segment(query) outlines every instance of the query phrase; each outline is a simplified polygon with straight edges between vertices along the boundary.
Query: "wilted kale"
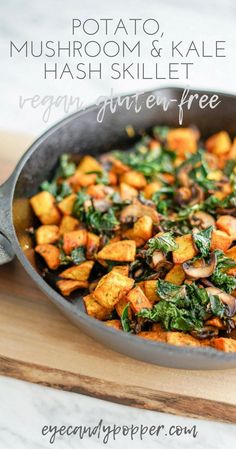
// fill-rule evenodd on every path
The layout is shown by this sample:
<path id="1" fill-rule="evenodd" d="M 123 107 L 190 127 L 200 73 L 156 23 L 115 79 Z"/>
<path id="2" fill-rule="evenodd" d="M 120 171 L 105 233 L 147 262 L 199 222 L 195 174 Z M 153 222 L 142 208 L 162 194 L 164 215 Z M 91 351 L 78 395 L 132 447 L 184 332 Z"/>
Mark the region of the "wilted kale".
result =
<path id="1" fill-rule="evenodd" d="M 178 246 L 175 241 L 171 232 L 167 232 L 157 237 L 154 237 L 148 240 L 147 245 L 148 246 L 147 255 L 152 255 L 155 250 L 161 251 L 166 254 L 169 252 L 176 250 Z"/>
<path id="2" fill-rule="evenodd" d="M 68 178 L 74 174 L 76 169 L 76 164 L 70 160 L 70 156 L 67 154 L 62 154 L 59 160 L 59 165 L 56 171 L 55 178 L 59 178 L 60 177 L 64 178 Z"/>
<path id="3" fill-rule="evenodd" d="M 68 154 L 63 154 L 60 158 L 58 167 L 54 176 L 51 182 L 47 181 L 43 181 L 40 186 L 41 190 L 46 191 L 50 193 L 55 197 L 57 202 L 59 202 L 67 196 L 71 194 L 72 192 L 70 185 L 65 181 L 59 184 L 57 179 L 62 178 L 66 179 L 74 174 L 76 169 L 76 164 L 70 161 Z"/>
<path id="4" fill-rule="evenodd" d="M 196 233 L 192 233 L 193 240 L 195 244 L 195 245 L 199 251 L 199 252 L 202 257 L 206 257 L 209 253 L 210 249 L 212 232 L 213 230 L 213 226 L 210 226 L 205 229 L 201 231 Z"/>
<path id="5" fill-rule="evenodd" d="M 121 151 L 116 151 L 113 153 L 114 157 L 118 159 L 126 165 L 139 172 L 143 173 L 145 177 L 150 178 L 154 176 L 159 173 L 172 173 L 174 169 L 173 165 L 173 161 L 175 158 L 175 153 L 159 148 L 155 151 L 148 151 L 135 150 L 123 152 Z"/>
<path id="6" fill-rule="evenodd" d="M 111 208 L 106 212 L 101 212 L 96 210 L 92 207 L 90 207 L 85 213 L 85 222 L 89 229 L 98 234 L 105 233 L 109 233 L 118 228 L 116 227 L 119 226 L 119 222 L 116 217 L 113 209 Z"/>
<path id="7" fill-rule="evenodd" d="M 73 263 L 76 265 L 78 265 L 86 260 L 85 253 L 85 248 L 81 246 L 82 247 L 78 247 L 72 250 L 71 255 L 67 255 L 61 247 L 60 250 L 60 265 L 68 265 L 72 263 Z"/>
<path id="8" fill-rule="evenodd" d="M 215 189 L 216 185 L 215 181 L 211 180 L 208 179 L 209 169 L 208 165 L 205 158 L 205 154 L 204 150 L 200 149 L 196 152 L 196 153 L 191 156 L 182 164 L 178 167 L 178 171 L 179 170 L 185 166 L 191 164 L 192 168 L 190 172 L 189 173 L 189 177 L 201 187 L 206 191 Z"/>
<path id="9" fill-rule="evenodd" d="M 73 216 L 74 216 L 83 222 L 85 221 L 85 213 L 84 204 L 86 200 L 90 199 L 89 195 L 87 195 L 85 191 L 81 189 L 77 194 L 77 196 L 73 206 L 72 212 Z"/>
<path id="10" fill-rule="evenodd" d="M 210 279 L 213 284 L 218 287 L 224 290 L 228 293 L 231 293 L 236 287 L 236 279 L 234 276 L 228 275 L 225 271 L 228 269 L 236 266 L 236 262 L 232 259 L 225 256 L 223 252 L 219 250 L 216 250 L 215 252 L 217 259 L 217 263 L 216 268 Z"/>
<path id="11" fill-rule="evenodd" d="M 130 332 L 130 321 L 128 316 L 129 308 L 130 303 L 127 303 L 127 304 L 124 308 L 121 315 L 121 323 L 122 327 L 125 332 Z"/>
<path id="12" fill-rule="evenodd" d="M 152 309 L 142 309 L 138 314 L 149 321 L 156 322 L 160 322 L 166 330 L 175 330 L 188 332 L 193 330 L 200 331 L 204 325 L 204 321 L 209 315 L 211 313 L 217 316 L 224 317 L 226 312 L 226 308 L 217 297 L 208 294 L 204 288 L 200 288 L 194 283 L 189 285 L 177 286 L 164 280 L 157 280 L 157 294 L 162 299 L 154 305 Z"/>

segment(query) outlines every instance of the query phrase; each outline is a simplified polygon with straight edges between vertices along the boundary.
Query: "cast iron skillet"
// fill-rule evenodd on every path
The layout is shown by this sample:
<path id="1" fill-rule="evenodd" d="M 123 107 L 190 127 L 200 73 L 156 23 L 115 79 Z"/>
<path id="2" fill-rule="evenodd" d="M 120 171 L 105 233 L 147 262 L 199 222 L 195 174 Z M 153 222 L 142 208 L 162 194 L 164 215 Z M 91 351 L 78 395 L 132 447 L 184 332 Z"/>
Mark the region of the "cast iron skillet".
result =
<path id="1" fill-rule="evenodd" d="M 121 353 L 147 362 L 176 368 L 201 369 L 222 369 L 236 367 L 236 354 L 225 353 L 209 348 L 178 347 L 150 341 L 112 329 L 101 322 L 88 316 L 84 311 L 82 301 L 71 303 L 54 290 L 39 274 L 34 263 L 33 251 L 30 247 L 30 243 L 24 229 L 32 224 L 32 219 L 27 199 L 38 191 L 38 187 L 43 180 L 50 178 L 61 153 L 78 153 L 82 155 L 88 153 L 95 156 L 108 150 L 120 147 L 124 148 L 127 143 L 127 135 L 125 131 L 127 124 L 132 125 L 136 131 L 143 129 L 148 129 L 157 124 L 164 124 L 168 126 L 178 126 L 178 108 L 176 103 L 172 103 L 171 107 L 165 112 L 159 107 L 148 109 L 145 104 L 145 100 L 151 92 L 142 93 L 142 110 L 135 114 L 134 109 L 126 110 L 124 106 L 119 107 L 114 115 L 107 111 L 102 125 L 97 122 L 98 106 L 90 107 L 63 120 L 49 130 L 36 141 L 23 156 L 10 178 L 0 187 L 0 264 L 11 260 L 15 253 L 25 269 L 41 289 L 63 313 L 86 333 L 98 341 Z M 236 135 L 236 96 L 218 93 L 222 103 L 214 110 L 205 109 L 201 110 L 195 102 L 189 111 L 185 110 L 183 126 L 193 124 L 197 125 L 203 138 L 225 128 L 232 136 Z M 180 88 L 164 88 L 152 92 L 154 95 L 169 98 L 175 98 L 179 101 L 184 90 Z M 205 93 L 211 96 L 211 92 L 197 92 L 201 95 Z"/>

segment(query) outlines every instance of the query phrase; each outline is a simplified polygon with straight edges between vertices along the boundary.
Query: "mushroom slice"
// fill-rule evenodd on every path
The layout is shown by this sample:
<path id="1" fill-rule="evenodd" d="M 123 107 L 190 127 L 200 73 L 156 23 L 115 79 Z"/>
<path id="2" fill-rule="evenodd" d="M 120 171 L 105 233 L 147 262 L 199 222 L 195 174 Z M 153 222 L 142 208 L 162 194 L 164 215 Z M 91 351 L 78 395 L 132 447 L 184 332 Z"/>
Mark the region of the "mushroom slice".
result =
<path id="1" fill-rule="evenodd" d="M 190 218 L 190 222 L 192 226 L 198 226 L 202 228 L 203 229 L 205 229 L 210 226 L 215 226 L 215 221 L 213 217 L 209 214 L 205 212 L 201 211 L 196 211 Z"/>
<path id="2" fill-rule="evenodd" d="M 139 201 L 135 201 L 130 205 L 129 205 L 122 210 L 120 217 L 120 221 L 123 223 L 131 223 L 135 222 L 139 218 L 145 215 L 151 217 L 153 221 L 153 223 L 158 224 L 159 222 L 159 216 L 157 212 L 153 207 L 141 204 Z"/>
<path id="3" fill-rule="evenodd" d="M 198 331 L 194 330 L 195 331 L 191 331 L 191 335 L 196 338 L 201 339 L 205 339 L 215 337 L 217 337 L 219 333 L 219 329 L 213 326 L 207 325 L 205 325 L 202 329 Z"/>
<path id="4" fill-rule="evenodd" d="M 186 262 L 182 264 L 182 267 L 187 276 L 193 279 L 207 278 L 207 277 L 211 276 L 215 268 L 217 263 L 217 259 L 215 253 L 211 253 L 210 261 L 208 265 L 203 265 L 199 267 L 196 267 Z"/>
<path id="5" fill-rule="evenodd" d="M 208 293 L 209 294 L 213 295 L 218 296 L 221 301 L 228 306 L 229 312 L 229 317 L 231 317 L 235 315 L 236 311 L 236 298 L 233 296 L 216 287 L 207 287 L 206 290 Z"/>
<path id="6" fill-rule="evenodd" d="M 183 167 L 180 168 L 177 174 L 177 179 L 180 185 L 184 187 L 189 187 L 192 183 L 191 179 L 189 176 L 189 174 L 193 168 L 192 164 L 188 163 L 189 164 L 184 164 Z"/>

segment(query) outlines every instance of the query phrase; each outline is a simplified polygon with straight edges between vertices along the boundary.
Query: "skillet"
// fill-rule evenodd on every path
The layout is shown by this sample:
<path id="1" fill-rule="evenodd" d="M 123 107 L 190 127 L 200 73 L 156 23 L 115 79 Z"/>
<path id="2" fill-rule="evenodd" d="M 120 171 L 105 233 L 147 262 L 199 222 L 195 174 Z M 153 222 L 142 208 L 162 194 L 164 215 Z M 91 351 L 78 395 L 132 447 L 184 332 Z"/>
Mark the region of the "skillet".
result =
<path id="1" fill-rule="evenodd" d="M 211 348 L 178 347 L 146 340 L 105 326 L 102 322 L 90 317 L 85 313 L 82 301 L 70 302 L 63 297 L 47 283 L 40 274 L 34 260 L 34 253 L 30 239 L 24 230 L 33 225 L 33 217 L 27 199 L 37 192 L 41 181 L 51 178 L 59 157 L 63 153 L 67 153 L 83 155 L 88 153 L 95 156 L 116 148 L 124 148 L 131 143 L 124 128 L 131 124 L 137 133 L 145 129 L 149 129 L 158 124 L 173 127 L 179 126 L 177 104 L 180 100 L 183 92 L 183 88 L 164 88 L 143 93 L 140 97 L 142 104 L 141 110 L 136 114 L 133 109 L 127 110 L 124 105 L 119 107 L 113 115 L 109 110 L 105 113 L 103 122 L 98 124 L 97 117 L 99 106 L 92 106 L 81 112 L 76 113 L 63 120 L 51 128 L 35 141 L 23 156 L 10 177 L 0 188 L 0 264 L 8 262 L 16 255 L 28 273 L 39 287 L 66 316 L 86 333 L 101 343 L 125 355 L 147 362 L 169 367 L 187 369 L 223 369 L 236 367 L 236 354 L 217 351 Z M 198 127 L 203 139 L 223 129 L 229 132 L 232 137 L 236 135 L 236 96 L 216 92 L 222 102 L 214 109 L 200 109 L 198 103 L 194 102 L 189 110 L 184 111 L 183 127 L 193 124 Z M 172 102 L 166 112 L 159 106 L 149 109 L 146 105 L 146 99 L 151 94 L 168 99 L 176 99 L 177 103 Z M 191 91 L 191 93 L 206 94 L 211 97 L 212 92 Z"/>

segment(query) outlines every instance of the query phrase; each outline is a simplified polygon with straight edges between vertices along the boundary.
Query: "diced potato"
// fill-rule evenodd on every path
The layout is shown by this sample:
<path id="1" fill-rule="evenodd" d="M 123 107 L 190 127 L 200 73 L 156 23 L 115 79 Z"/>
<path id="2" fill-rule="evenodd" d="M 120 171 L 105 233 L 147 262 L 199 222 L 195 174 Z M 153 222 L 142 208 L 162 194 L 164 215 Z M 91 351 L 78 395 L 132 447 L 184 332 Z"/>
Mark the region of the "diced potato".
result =
<path id="1" fill-rule="evenodd" d="M 93 171 L 99 172 L 103 172 L 103 168 L 101 164 L 93 157 L 89 155 L 87 155 L 83 157 L 76 171 L 80 173 L 82 173 L 86 174 Z"/>
<path id="2" fill-rule="evenodd" d="M 216 249 L 223 250 L 221 251 L 226 252 L 232 243 L 233 240 L 232 239 L 226 232 L 220 230 L 216 230 L 214 229 L 212 233 L 211 243 L 211 247 L 210 248 L 212 251 Z"/>
<path id="3" fill-rule="evenodd" d="M 35 214 L 43 224 L 48 225 L 53 224 L 57 225 L 60 221 L 61 217 L 60 213 L 55 205 L 55 200 L 53 196 L 53 195 L 46 191 L 43 191 L 31 197 L 30 202 Z"/>
<path id="4" fill-rule="evenodd" d="M 167 343 L 177 346 L 201 346 L 201 345 L 200 341 L 188 334 L 186 334 L 182 332 L 178 332 L 170 331 L 172 332 L 167 332 Z"/>
<path id="5" fill-rule="evenodd" d="M 124 164 L 119 160 L 114 158 L 112 158 L 112 170 L 115 174 L 120 175 L 126 172 L 130 171 L 130 167 Z"/>
<path id="6" fill-rule="evenodd" d="M 98 303 L 95 298 L 93 294 L 86 295 L 83 299 L 87 314 L 101 321 L 107 320 L 110 316 L 111 312 L 112 311 L 106 308 L 105 308 Z"/>
<path id="7" fill-rule="evenodd" d="M 232 185 L 231 187 L 230 183 L 224 183 L 219 191 L 215 192 L 214 195 L 217 199 L 221 200 L 225 199 L 228 195 L 232 193 Z"/>
<path id="8" fill-rule="evenodd" d="M 81 281 L 87 281 L 89 278 L 92 269 L 94 265 L 94 261 L 86 261 L 79 264 L 81 265 L 71 267 L 63 271 L 60 275 L 60 277 L 67 279 L 69 279 Z"/>
<path id="9" fill-rule="evenodd" d="M 88 282 L 86 281 L 67 280 L 58 280 L 56 284 L 60 291 L 64 296 L 68 296 L 74 291 L 79 289 L 83 289 L 88 288 Z"/>
<path id="10" fill-rule="evenodd" d="M 152 305 L 151 303 L 146 296 L 142 290 L 139 286 L 138 286 L 129 291 L 129 292 L 126 298 L 127 302 L 130 302 L 131 308 L 135 314 L 136 313 L 137 313 L 144 308 L 152 309 Z"/>
<path id="11" fill-rule="evenodd" d="M 168 333 L 159 334 L 158 332 L 152 331 L 143 331 L 139 333 L 138 332 L 137 336 L 143 338 L 150 340 L 151 340 L 159 342 L 166 342 L 166 335 L 164 335 Z"/>
<path id="12" fill-rule="evenodd" d="M 111 271 L 106 275 L 102 277 L 97 286 L 93 294 L 98 302 L 104 307 L 110 309 L 114 307 L 119 301 L 122 297 L 126 296 L 133 286 L 134 280 L 125 276 L 121 275 L 120 273 Z"/>
<path id="13" fill-rule="evenodd" d="M 89 232 L 87 234 L 87 243 L 86 258 L 89 259 L 93 258 L 94 256 L 97 252 L 99 248 L 100 242 L 100 237 L 93 233 Z"/>
<path id="14" fill-rule="evenodd" d="M 219 317 L 212 317 L 212 318 L 207 320 L 205 323 L 206 325 L 213 326 L 219 329 L 225 329 L 225 327 L 222 321 Z"/>
<path id="15" fill-rule="evenodd" d="M 121 182 L 120 185 L 120 194 L 121 198 L 123 201 L 127 200 L 131 200 L 136 197 L 138 196 L 138 190 L 124 182 Z"/>
<path id="16" fill-rule="evenodd" d="M 119 301 L 115 306 L 116 311 L 119 316 L 120 317 L 121 317 L 124 309 L 127 305 L 127 302 L 126 297 L 122 297 Z M 128 316 L 130 320 L 132 318 L 132 314 L 130 306 L 128 308 Z"/>
<path id="17" fill-rule="evenodd" d="M 62 235 L 69 232 L 74 231 L 78 229 L 80 223 L 79 222 L 77 219 L 68 215 L 64 215 L 61 221 L 59 231 L 60 229 L 60 235 Z"/>
<path id="18" fill-rule="evenodd" d="M 167 274 L 165 277 L 165 280 L 179 286 L 182 285 L 186 277 L 183 269 L 181 265 L 177 265 L 176 263 Z"/>
<path id="19" fill-rule="evenodd" d="M 82 187 L 87 187 L 92 185 L 95 184 L 97 178 L 97 174 L 87 174 L 80 172 L 77 171 L 76 174 L 78 185 Z"/>
<path id="20" fill-rule="evenodd" d="M 236 239 L 236 218 L 229 215 L 222 215 L 216 222 L 216 227 L 222 231 L 223 231 L 232 237 L 233 241 L 234 240 Z"/>
<path id="21" fill-rule="evenodd" d="M 35 247 L 35 251 L 43 257 L 47 265 L 50 269 L 54 270 L 58 268 L 60 264 L 60 249 L 55 246 L 51 244 L 40 244 L 42 245 L 38 245 Z"/>
<path id="22" fill-rule="evenodd" d="M 58 226 L 54 225 L 43 225 L 38 228 L 37 229 L 35 234 L 36 238 L 36 241 L 38 245 L 43 244 L 52 243 L 56 242 L 59 238 L 59 230 Z"/>
<path id="23" fill-rule="evenodd" d="M 143 174 L 134 170 L 131 170 L 121 175 L 120 180 L 120 182 L 126 183 L 127 184 L 134 188 L 139 190 L 144 188 L 146 186 L 147 182 Z"/>
<path id="24" fill-rule="evenodd" d="M 94 295 L 97 301 L 104 307 L 109 308 L 113 308 L 119 301 L 119 300 L 129 292 L 133 286 L 134 280 L 122 275 L 122 274 L 113 271 L 109 271 L 111 272 L 101 278 L 95 290 L 94 291 Z"/>
<path id="25" fill-rule="evenodd" d="M 125 240 L 113 243 L 112 243 L 105 246 L 97 255 L 99 259 L 103 259 L 108 260 L 124 262 L 131 262 L 135 260 L 136 250 L 136 245 L 134 241 L 132 240 Z"/>
<path id="26" fill-rule="evenodd" d="M 169 131 L 167 138 L 167 145 L 170 150 L 175 151 L 179 157 L 184 157 L 186 154 L 191 153 L 195 153 L 197 150 L 197 135 L 192 129 L 188 128 L 177 128 Z"/>
<path id="27" fill-rule="evenodd" d="M 236 340 L 230 338 L 226 338 L 221 337 L 217 338 L 212 339 L 210 343 L 213 348 L 226 352 L 236 352 Z"/>
<path id="28" fill-rule="evenodd" d="M 129 275 L 129 266 L 127 265 L 120 265 L 118 266 L 114 266 L 112 269 L 113 272 L 117 272 L 123 275 L 128 277 Z"/>
<path id="29" fill-rule="evenodd" d="M 141 287 L 145 295 L 152 304 L 156 303 L 160 298 L 158 296 L 156 292 L 157 286 L 157 281 L 155 280 L 145 280 L 147 281 L 143 281 L 143 285 L 139 287 Z"/>
<path id="30" fill-rule="evenodd" d="M 220 156 L 224 154 L 229 152 L 231 145 L 231 140 L 229 135 L 226 131 L 222 131 L 218 133 L 213 135 L 209 138 L 207 139 L 206 144 L 205 144 L 208 151 Z"/>
<path id="31" fill-rule="evenodd" d="M 236 245 L 226 251 L 226 256 L 232 259 L 236 262 Z M 236 276 L 236 267 L 232 267 L 227 270 L 227 274 L 234 276 Z M 233 294 L 233 293 L 234 292 L 230 293 Z"/>
<path id="32" fill-rule="evenodd" d="M 143 246 L 146 241 L 149 240 L 152 236 L 153 222 L 151 217 L 149 216 L 145 216 L 144 214 L 144 216 L 138 219 L 135 223 L 133 227 L 124 232 L 124 236 L 135 241 L 137 247 Z"/>
<path id="33" fill-rule="evenodd" d="M 119 320 L 115 320 L 116 319 L 112 320 L 108 320 L 104 322 L 105 325 L 109 327 L 111 327 L 117 330 L 121 330 L 122 328 L 121 321 Z"/>
<path id="34" fill-rule="evenodd" d="M 86 246 L 87 242 L 87 231 L 83 229 L 78 230 L 65 233 L 63 237 L 63 248 L 66 254 L 70 254 L 72 250 L 78 247 L 82 246 Z"/>
<path id="35" fill-rule="evenodd" d="M 157 182 L 152 182 L 146 185 L 146 186 L 143 193 L 144 193 L 145 198 L 150 199 L 151 199 L 154 193 L 159 191 L 162 186 L 162 184 L 160 182 L 156 181 Z"/>
<path id="36" fill-rule="evenodd" d="M 178 246 L 178 248 L 177 249 L 173 251 L 173 260 L 175 264 L 181 264 L 188 260 L 192 259 L 193 257 L 197 255 L 197 252 L 194 246 L 194 245 L 191 234 L 187 234 L 176 238 L 175 240 Z"/>
<path id="37" fill-rule="evenodd" d="M 109 171 L 108 174 L 109 185 L 114 186 L 116 186 L 118 182 L 118 178 L 116 174 L 112 171 Z"/>
<path id="38" fill-rule="evenodd" d="M 70 215 L 72 214 L 73 206 L 77 196 L 75 193 L 73 193 L 71 194 L 65 198 L 60 202 L 58 203 L 58 207 L 63 214 L 66 215 Z"/>
<path id="39" fill-rule="evenodd" d="M 92 198 L 97 199 L 103 199 L 106 195 L 104 189 L 104 185 L 100 184 L 95 184 L 97 185 L 90 185 L 87 190 L 87 194 L 91 196 Z"/>

